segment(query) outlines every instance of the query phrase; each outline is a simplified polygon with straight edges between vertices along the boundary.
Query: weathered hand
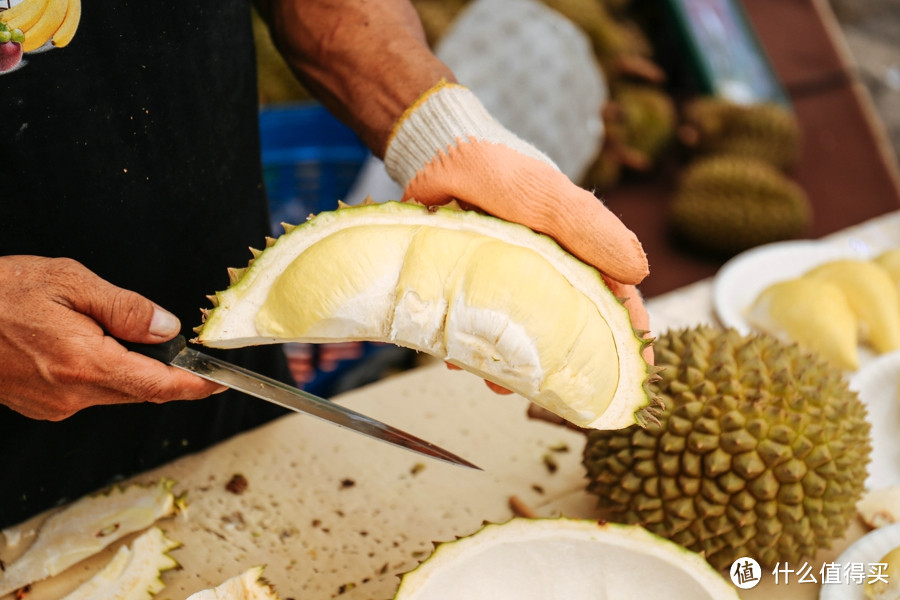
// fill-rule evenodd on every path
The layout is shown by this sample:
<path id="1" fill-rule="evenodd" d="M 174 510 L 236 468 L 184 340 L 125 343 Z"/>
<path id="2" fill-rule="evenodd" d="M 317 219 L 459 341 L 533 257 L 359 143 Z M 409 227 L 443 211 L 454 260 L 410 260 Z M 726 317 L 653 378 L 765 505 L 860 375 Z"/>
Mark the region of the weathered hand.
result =
<path id="1" fill-rule="evenodd" d="M 221 386 L 138 354 L 129 352 L 111 336 L 133 342 L 156 343 L 170 339 L 178 333 L 180 325 L 176 318 L 140 295 L 108 283 L 76 261 L 29 256 L 0 256 L 0 361 L 3 384 L 0 388 L 0 402 L 28 417 L 46 420 L 61 420 L 88 406 L 105 404 L 202 398 L 221 390 Z"/>

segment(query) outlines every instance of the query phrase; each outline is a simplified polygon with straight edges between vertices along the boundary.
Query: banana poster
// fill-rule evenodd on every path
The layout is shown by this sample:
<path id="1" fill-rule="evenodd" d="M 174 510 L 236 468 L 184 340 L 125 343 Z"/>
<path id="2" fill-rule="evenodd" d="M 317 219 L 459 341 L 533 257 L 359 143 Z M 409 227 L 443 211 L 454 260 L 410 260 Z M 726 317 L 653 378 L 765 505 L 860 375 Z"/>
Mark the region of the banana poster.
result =
<path id="1" fill-rule="evenodd" d="M 81 17 L 81 0 L 0 0 L 0 75 L 23 66 L 23 56 L 28 54 L 66 46 L 74 37 Z"/>

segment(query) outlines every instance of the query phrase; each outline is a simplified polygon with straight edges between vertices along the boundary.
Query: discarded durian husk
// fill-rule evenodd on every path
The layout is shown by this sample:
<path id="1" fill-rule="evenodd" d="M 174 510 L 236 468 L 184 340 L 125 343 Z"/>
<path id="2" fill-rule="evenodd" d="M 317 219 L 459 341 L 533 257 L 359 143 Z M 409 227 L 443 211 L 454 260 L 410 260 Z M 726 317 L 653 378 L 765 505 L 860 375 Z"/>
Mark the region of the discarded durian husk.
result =
<path id="1" fill-rule="evenodd" d="M 163 479 L 152 484 L 135 484 L 124 488 L 116 486 L 102 493 L 82 498 L 54 513 L 41 523 L 30 546 L 16 558 L 7 564 L 0 580 L 0 596 L 55 575 L 82 560 L 97 553 L 114 542 L 131 533 L 145 529 L 159 520 L 176 514 L 183 506 L 183 499 L 172 494 L 173 480 Z M 18 540 L 29 536 L 17 526 L 3 532 L 6 540 Z"/>
<path id="2" fill-rule="evenodd" d="M 230 578 L 214 588 L 200 591 L 189 596 L 186 600 L 218 600 L 222 599 L 235 600 L 278 600 L 279 596 L 275 592 L 274 586 L 263 577 L 264 566 L 255 566 L 236 576 Z"/>
<path id="3" fill-rule="evenodd" d="M 900 522 L 900 485 L 887 488 L 867 491 L 857 505 L 857 510 L 860 517 L 867 526 L 874 529 Z"/>
<path id="4" fill-rule="evenodd" d="M 452 598 L 490 598 L 513 597 L 525 600 L 552 597 L 562 597 L 580 600 L 598 597 L 598 589 L 604 598 L 651 598 L 664 597 L 676 600 L 738 600 L 736 589 L 697 555 L 637 527 L 579 519 L 515 517 L 503 523 L 488 523 L 471 535 L 452 541 L 436 543 L 433 552 L 416 568 L 403 575 L 394 600 L 430 600 Z M 620 572 L 625 567 L 654 573 L 656 579 L 649 583 L 640 577 L 630 577 Z"/>
<path id="5" fill-rule="evenodd" d="M 179 547 L 180 543 L 168 538 L 159 527 L 152 527 L 134 539 L 130 546 L 122 545 L 103 569 L 66 596 L 62 600 L 91 600 L 99 598 L 121 600 L 147 600 L 165 587 L 161 574 L 165 571 L 179 567 L 178 562 L 169 555 L 170 551 Z"/>

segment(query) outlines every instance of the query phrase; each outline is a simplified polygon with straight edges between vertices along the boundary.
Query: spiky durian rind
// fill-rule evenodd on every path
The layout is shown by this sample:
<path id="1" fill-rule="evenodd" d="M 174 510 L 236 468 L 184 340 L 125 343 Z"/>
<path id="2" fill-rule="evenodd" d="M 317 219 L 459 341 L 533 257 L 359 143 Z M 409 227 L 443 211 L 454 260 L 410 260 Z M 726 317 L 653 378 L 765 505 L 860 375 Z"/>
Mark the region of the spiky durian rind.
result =
<path id="1" fill-rule="evenodd" d="M 705 555 L 713 567 L 725 567 L 745 555 L 768 567 L 780 562 L 796 562 L 826 547 L 843 534 L 855 514 L 855 505 L 863 491 L 871 445 L 865 407 L 838 371 L 822 359 L 767 335 L 747 335 L 702 326 L 663 333 L 655 346 L 656 364 L 665 369 L 653 387 L 666 406 L 656 426 L 589 432 L 583 458 L 588 475 L 588 490 L 597 496 L 602 517 L 618 522 L 637 524 Z"/>

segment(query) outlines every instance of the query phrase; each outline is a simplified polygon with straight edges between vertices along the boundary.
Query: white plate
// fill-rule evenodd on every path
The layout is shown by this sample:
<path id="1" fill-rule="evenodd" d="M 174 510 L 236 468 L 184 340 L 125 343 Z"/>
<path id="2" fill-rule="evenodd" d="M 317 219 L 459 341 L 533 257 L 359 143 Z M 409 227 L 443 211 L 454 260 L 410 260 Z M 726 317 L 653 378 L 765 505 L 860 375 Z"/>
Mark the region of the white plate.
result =
<path id="1" fill-rule="evenodd" d="M 873 490 L 900 485 L 900 350 L 877 357 L 851 377 L 849 384 L 850 388 L 857 391 L 861 400 L 868 408 L 868 419 L 872 425 L 872 438 L 873 448 L 866 487 Z"/>
<path id="2" fill-rule="evenodd" d="M 873 253 L 866 243 L 853 238 L 844 242 L 829 242 L 804 240 L 773 243 L 751 249 L 736 256 L 723 265 L 714 278 L 713 287 L 713 301 L 716 314 L 722 324 L 727 327 L 732 327 L 744 334 L 752 332 L 753 328 L 744 315 L 760 293 L 773 283 L 797 277 L 815 267 L 828 261 L 843 258 L 871 258 Z"/>
<path id="3" fill-rule="evenodd" d="M 877 562 L 892 549 L 900 546 L 900 523 L 877 529 L 860 538 L 845 550 L 838 558 L 835 563 L 841 567 L 842 571 L 852 565 L 864 564 L 863 568 L 867 575 L 870 569 L 869 565 Z M 819 596 L 819 600 L 865 600 L 864 585 L 853 582 L 847 582 L 843 585 L 835 584 L 822 585 Z"/>

